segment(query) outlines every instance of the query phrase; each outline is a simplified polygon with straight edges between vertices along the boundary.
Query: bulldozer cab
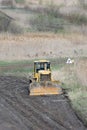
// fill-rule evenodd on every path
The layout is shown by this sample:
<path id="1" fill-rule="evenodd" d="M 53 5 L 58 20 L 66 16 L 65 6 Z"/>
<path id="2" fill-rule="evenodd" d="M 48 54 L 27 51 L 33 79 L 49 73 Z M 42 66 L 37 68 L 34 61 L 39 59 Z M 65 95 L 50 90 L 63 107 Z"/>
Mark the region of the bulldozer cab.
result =
<path id="1" fill-rule="evenodd" d="M 41 80 L 41 77 L 44 77 L 42 80 L 45 80 L 46 79 L 47 80 L 48 79 L 47 76 L 49 76 L 50 73 L 50 77 L 49 77 L 49 80 L 51 80 L 51 68 L 50 68 L 50 62 L 46 60 L 39 60 L 39 61 L 36 61 L 34 62 L 34 79 L 39 82 Z M 45 78 L 45 79 L 44 78 Z M 46 78 L 47 78 L 47 79 Z"/>
<path id="2" fill-rule="evenodd" d="M 39 70 L 50 70 L 50 62 L 45 60 L 46 61 L 41 60 L 39 61 L 35 61 L 34 64 L 34 72 L 37 73 L 38 73 Z"/>

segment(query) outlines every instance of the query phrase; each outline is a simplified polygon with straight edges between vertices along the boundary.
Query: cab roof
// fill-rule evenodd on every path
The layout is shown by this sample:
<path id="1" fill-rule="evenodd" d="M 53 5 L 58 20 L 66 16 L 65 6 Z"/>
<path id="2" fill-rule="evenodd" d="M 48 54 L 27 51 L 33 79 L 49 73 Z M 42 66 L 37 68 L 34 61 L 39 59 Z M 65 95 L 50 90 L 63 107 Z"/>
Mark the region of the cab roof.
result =
<path id="1" fill-rule="evenodd" d="M 36 63 L 43 62 L 41 63 L 46 62 L 51 62 L 48 60 L 38 60 L 33 62 Z"/>

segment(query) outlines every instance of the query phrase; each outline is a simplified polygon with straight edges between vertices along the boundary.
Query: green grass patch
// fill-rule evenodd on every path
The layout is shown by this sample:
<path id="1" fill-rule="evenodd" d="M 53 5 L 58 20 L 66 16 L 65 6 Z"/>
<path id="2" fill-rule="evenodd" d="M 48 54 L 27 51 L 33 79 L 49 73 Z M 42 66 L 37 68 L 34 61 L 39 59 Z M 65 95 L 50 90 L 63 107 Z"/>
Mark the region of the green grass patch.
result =
<path id="1" fill-rule="evenodd" d="M 25 3 L 25 0 L 15 0 L 17 4 L 18 3 L 21 4 Z"/>
<path id="2" fill-rule="evenodd" d="M 65 66 L 66 66 L 67 57 L 63 58 L 50 58 L 49 61 L 51 61 L 52 70 L 54 71 L 57 70 L 55 71 L 59 70 Z"/>
<path id="3" fill-rule="evenodd" d="M 12 61 L 0 61 L 0 66 L 4 66 L 17 64 L 23 64 L 30 63 L 30 64 L 34 61 L 32 60 L 21 60 L 19 61 L 16 60 Z"/>
<path id="4" fill-rule="evenodd" d="M 8 74 L 14 75 L 18 75 L 20 73 L 21 76 L 23 73 L 29 74 L 27 73 L 32 73 L 33 71 L 33 61 L 31 60 L 24 60 L 22 61 L 0 61 L 0 75 L 8 75 L 6 74 L 10 75 Z"/>
<path id="5" fill-rule="evenodd" d="M 64 65 L 65 64 L 59 64 L 57 65 L 53 65 L 52 69 L 53 71 L 61 69 Z"/>
<path id="6" fill-rule="evenodd" d="M 0 71 L 0 75 L 5 74 L 11 74 L 9 73 L 13 74 L 16 74 L 21 73 L 19 74 L 26 73 L 33 73 L 33 64 L 35 60 L 40 60 L 38 59 L 32 59 L 34 60 L 29 60 L 15 61 L 17 60 L 13 61 L 0 61 L 0 69 L 1 67 Z M 46 59 L 49 60 L 51 63 L 52 70 L 57 70 L 64 66 L 66 58 L 60 58 L 62 59 L 59 58 L 55 59 Z"/>

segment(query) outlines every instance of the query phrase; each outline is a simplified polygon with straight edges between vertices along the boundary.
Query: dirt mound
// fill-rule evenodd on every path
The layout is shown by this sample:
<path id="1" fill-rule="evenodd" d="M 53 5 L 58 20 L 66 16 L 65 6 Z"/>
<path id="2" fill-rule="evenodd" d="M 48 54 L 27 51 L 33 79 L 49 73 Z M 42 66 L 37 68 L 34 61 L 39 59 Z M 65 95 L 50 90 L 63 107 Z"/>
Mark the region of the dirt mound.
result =
<path id="1" fill-rule="evenodd" d="M 49 96 L 45 96 L 29 97 L 28 94 L 28 80 L 25 78 L 9 77 L 11 76 L 6 77 L 2 76 L 0 78 L 0 129 L 9 130 L 50 130 L 85 130 L 85 128 L 78 118 L 76 116 L 69 103 L 68 99 L 66 99 L 63 95 Z"/>

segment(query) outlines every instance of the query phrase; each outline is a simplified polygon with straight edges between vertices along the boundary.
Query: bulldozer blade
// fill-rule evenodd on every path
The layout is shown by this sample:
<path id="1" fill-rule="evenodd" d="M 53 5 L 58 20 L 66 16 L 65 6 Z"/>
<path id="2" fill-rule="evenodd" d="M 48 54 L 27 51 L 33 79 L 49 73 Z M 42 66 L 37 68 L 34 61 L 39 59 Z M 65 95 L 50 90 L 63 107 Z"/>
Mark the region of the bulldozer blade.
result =
<path id="1" fill-rule="evenodd" d="M 49 83 L 31 83 L 30 87 L 29 91 L 30 89 L 30 96 L 37 95 L 53 95 L 62 94 L 62 90 L 57 84 Z"/>

